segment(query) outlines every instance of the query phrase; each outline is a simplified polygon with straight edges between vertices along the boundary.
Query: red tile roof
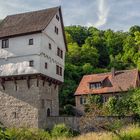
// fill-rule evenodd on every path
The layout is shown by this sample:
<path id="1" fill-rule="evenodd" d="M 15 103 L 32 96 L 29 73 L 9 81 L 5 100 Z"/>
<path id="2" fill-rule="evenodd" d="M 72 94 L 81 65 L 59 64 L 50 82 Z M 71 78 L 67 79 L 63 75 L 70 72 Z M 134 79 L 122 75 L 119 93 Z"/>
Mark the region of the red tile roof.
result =
<path id="1" fill-rule="evenodd" d="M 83 77 L 75 93 L 75 95 L 93 94 L 98 94 L 111 93 L 123 91 L 127 91 L 128 89 L 132 87 L 134 88 L 136 87 L 136 83 L 139 73 L 137 69 L 132 69 L 134 70 L 128 70 L 116 71 L 114 76 L 113 77 L 111 72 L 107 73 L 96 74 L 88 75 L 83 76 Z M 101 82 L 104 86 L 100 88 L 96 89 L 90 89 L 89 86 L 90 83 L 95 83 L 97 82 Z"/>

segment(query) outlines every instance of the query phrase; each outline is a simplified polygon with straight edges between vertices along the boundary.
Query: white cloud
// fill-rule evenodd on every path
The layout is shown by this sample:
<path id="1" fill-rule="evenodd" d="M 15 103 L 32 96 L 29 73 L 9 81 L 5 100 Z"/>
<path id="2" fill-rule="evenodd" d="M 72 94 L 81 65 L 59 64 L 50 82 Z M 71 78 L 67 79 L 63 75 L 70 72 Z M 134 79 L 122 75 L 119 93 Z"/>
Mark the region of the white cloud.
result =
<path id="1" fill-rule="evenodd" d="M 108 5 L 107 0 L 98 0 L 98 14 L 97 12 L 98 17 L 98 21 L 97 22 L 92 24 L 93 23 L 88 23 L 87 26 L 93 26 L 97 27 L 97 28 L 102 26 L 106 24 L 109 12 L 109 8 L 110 9 Z"/>

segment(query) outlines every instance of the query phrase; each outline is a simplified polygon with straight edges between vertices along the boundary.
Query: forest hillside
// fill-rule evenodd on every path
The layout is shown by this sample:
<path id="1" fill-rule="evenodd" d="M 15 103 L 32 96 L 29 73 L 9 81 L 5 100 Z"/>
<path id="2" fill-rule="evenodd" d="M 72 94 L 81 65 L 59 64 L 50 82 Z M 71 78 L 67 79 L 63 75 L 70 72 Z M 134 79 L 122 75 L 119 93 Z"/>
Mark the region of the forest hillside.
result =
<path id="1" fill-rule="evenodd" d="M 140 26 L 135 25 L 130 28 L 128 32 L 120 31 L 114 31 L 110 29 L 106 30 L 100 30 L 96 28 L 92 27 L 75 26 L 71 26 L 65 27 L 66 39 L 67 39 L 68 51 L 66 55 L 65 72 L 65 80 L 63 85 L 60 91 L 60 106 L 61 108 L 65 108 L 65 106 L 69 104 L 74 105 L 74 93 L 83 75 L 88 74 L 105 72 L 109 71 L 113 67 L 118 70 L 137 68 L 140 69 Z"/>

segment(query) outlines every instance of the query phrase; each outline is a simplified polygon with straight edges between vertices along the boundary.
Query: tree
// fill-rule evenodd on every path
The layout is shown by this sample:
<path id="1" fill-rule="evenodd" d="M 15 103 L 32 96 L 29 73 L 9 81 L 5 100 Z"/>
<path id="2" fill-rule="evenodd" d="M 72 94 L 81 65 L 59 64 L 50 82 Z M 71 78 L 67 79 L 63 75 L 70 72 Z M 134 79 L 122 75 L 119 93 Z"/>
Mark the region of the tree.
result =
<path id="1" fill-rule="evenodd" d="M 72 37 L 75 43 L 76 41 L 80 47 L 81 46 L 85 43 L 85 40 L 88 36 L 88 31 L 86 27 L 83 27 L 79 25 L 77 26 L 69 26 L 65 27 L 65 31 L 67 31 Z"/>
<path id="2" fill-rule="evenodd" d="M 84 44 L 81 49 L 81 62 L 83 65 L 86 61 L 86 63 L 90 63 L 93 67 L 97 66 L 98 62 L 98 56 L 99 58 L 98 52 L 96 48 L 88 45 L 86 44 Z"/>
<path id="3" fill-rule="evenodd" d="M 82 68 L 83 69 L 83 73 L 86 74 L 92 74 L 93 70 L 93 66 L 89 63 L 85 63 Z"/>
<path id="4" fill-rule="evenodd" d="M 99 30 L 93 27 L 90 27 L 89 30 L 89 34 L 90 34 L 86 40 L 85 42 L 90 46 L 91 46 L 95 47 L 98 51 L 99 56 L 99 60 L 98 67 L 104 68 L 105 67 L 109 64 L 109 55 L 108 50 L 105 44 L 104 36 L 104 32 L 103 31 L 99 31 Z"/>
<path id="5" fill-rule="evenodd" d="M 134 36 L 134 33 L 138 31 L 140 32 L 140 26 L 136 25 L 135 25 L 131 27 L 130 26 L 129 32 L 131 36 Z"/>
<path id="6" fill-rule="evenodd" d="M 140 117 L 140 102 L 139 104 L 140 96 L 140 89 L 131 89 L 126 93 L 121 93 L 122 95 L 122 97 L 118 99 L 115 97 L 110 97 L 107 103 L 106 102 L 106 107 L 107 107 L 109 111 L 109 115 L 126 116 L 134 115 L 132 116 L 139 115 Z"/>
<path id="7" fill-rule="evenodd" d="M 74 64 L 79 64 L 81 60 L 80 59 L 81 53 L 81 49 L 78 45 L 77 43 L 69 43 L 68 46 L 68 53 L 66 55 L 66 62 L 68 62 Z"/>

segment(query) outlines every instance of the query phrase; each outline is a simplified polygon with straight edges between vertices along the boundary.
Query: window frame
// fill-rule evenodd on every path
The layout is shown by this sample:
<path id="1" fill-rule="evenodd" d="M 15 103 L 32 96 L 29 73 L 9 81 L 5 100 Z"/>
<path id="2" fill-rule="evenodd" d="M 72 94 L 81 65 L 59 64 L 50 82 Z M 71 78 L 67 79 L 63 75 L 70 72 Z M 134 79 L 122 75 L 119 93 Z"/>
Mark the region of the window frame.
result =
<path id="1" fill-rule="evenodd" d="M 58 56 L 63 59 L 63 50 L 58 47 L 57 48 L 57 56 Z"/>
<path id="2" fill-rule="evenodd" d="M 50 42 L 49 44 L 49 50 L 53 49 L 52 48 L 52 46 Z"/>
<path id="3" fill-rule="evenodd" d="M 58 15 L 56 13 L 56 18 L 59 22 L 60 19 Z"/>
<path id="4" fill-rule="evenodd" d="M 0 48 L 9 48 L 9 39 L 2 39 L 2 47 Z"/>
<path id="5" fill-rule="evenodd" d="M 62 67 L 61 67 L 58 65 L 56 65 L 56 74 L 62 76 L 62 72 L 63 74 L 62 69 L 63 71 Z"/>
<path id="6" fill-rule="evenodd" d="M 95 83 L 90 83 L 89 86 L 90 89 L 100 89 L 102 87 L 101 82 L 97 82 Z"/>
<path id="7" fill-rule="evenodd" d="M 34 39 L 32 38 L 30 39 L 29 40 L 29 45 L 34 45 Z"/>
<path id="8" fill-rule="evenodd" d="M 55 32 L 58 36 L 59 31 L 58 27 L 55 26 Z"/>
<path id="9" fill-rule="evenodd" d="M 82 105 L 86 104 L 87 100 L 86 102 L 86 97 L 82 97 L 81 95 L 80 100 L 80 104 Z"/>
<path id="10" fill-rule="evenodd" d="M 45 62 L 45 69 L 48 69 L 48 64 L 49 63 Z"/>
<path id="11" fill-rule="evenodd" d="M 30 60 L 29 63 L 29 67 L 34 67 L 34 60 Z"/>

